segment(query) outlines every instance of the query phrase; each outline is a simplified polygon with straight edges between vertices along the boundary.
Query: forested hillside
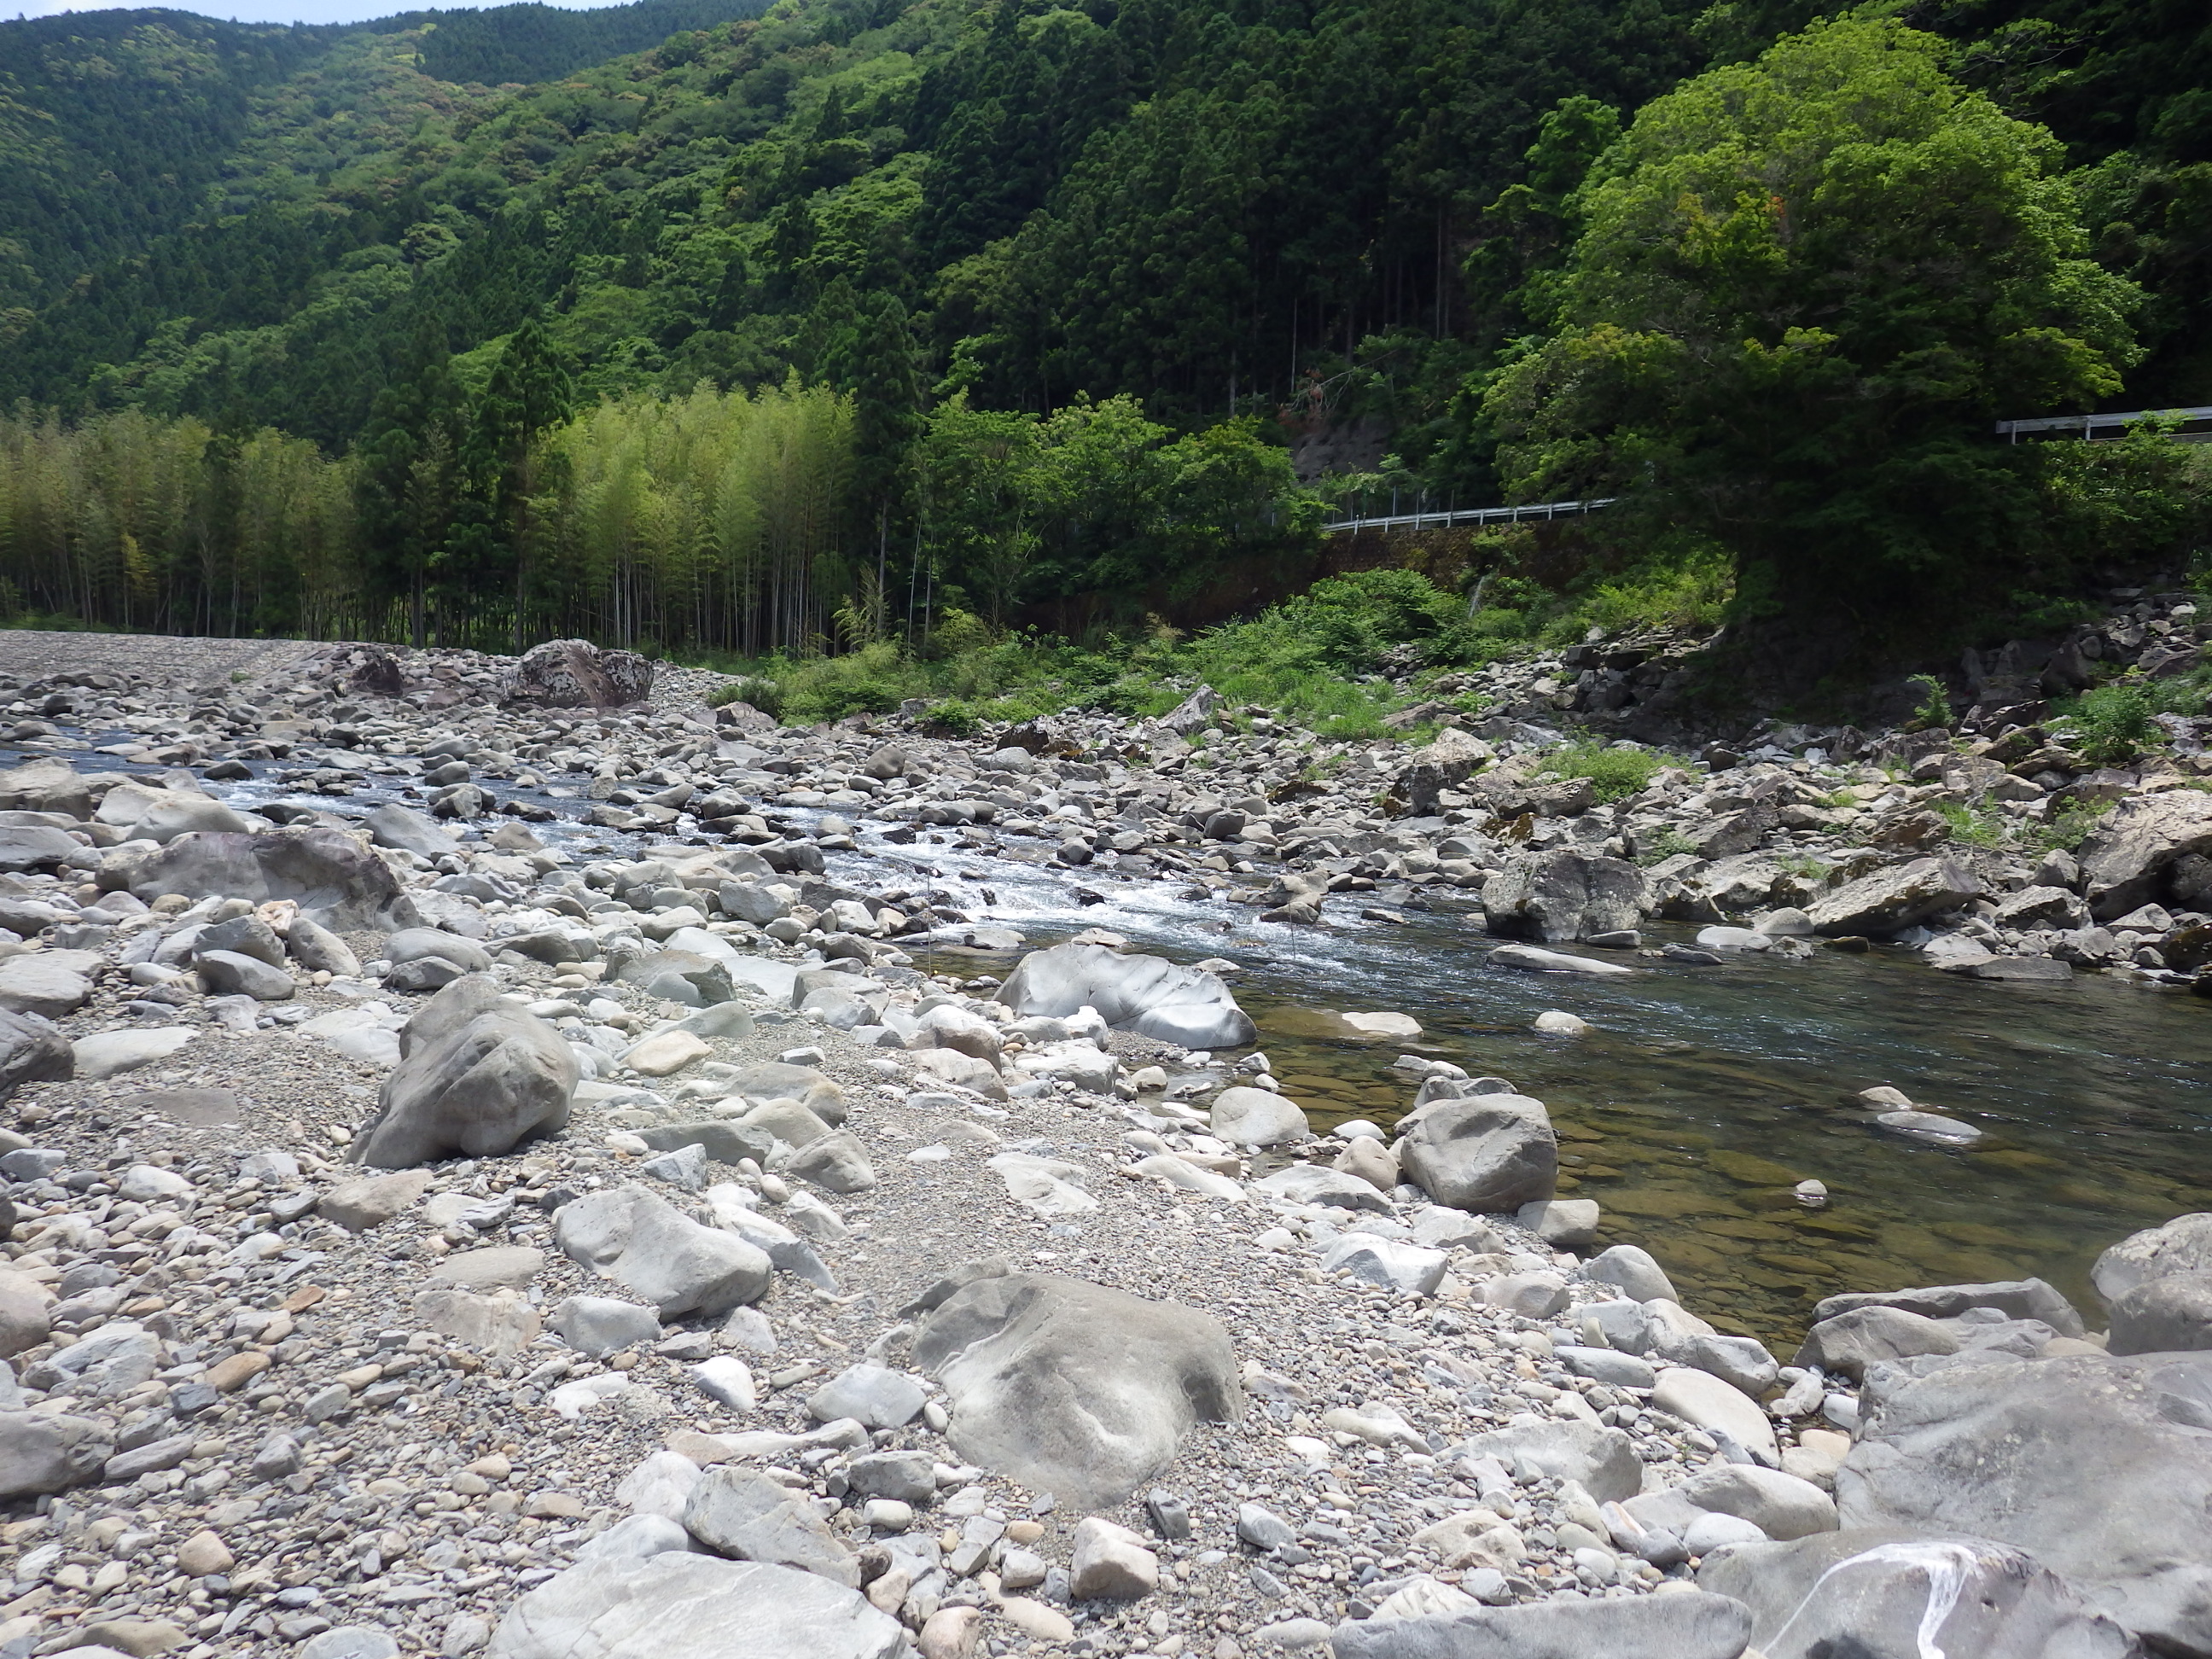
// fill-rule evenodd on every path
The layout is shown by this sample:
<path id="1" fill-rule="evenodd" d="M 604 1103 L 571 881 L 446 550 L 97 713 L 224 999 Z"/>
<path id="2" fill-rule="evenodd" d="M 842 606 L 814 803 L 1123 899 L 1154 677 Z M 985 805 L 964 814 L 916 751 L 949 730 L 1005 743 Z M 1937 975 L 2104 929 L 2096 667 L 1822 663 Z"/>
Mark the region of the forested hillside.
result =
<path id="1" fill-rule="evenodd" d="M 197 423 L 218 457 L 269 429 L 315 447 L 357 512 L 346 576 L 353 625 L 526 634 L 553 615 L 526 577 L 575 454 L 559 433 L 602 400 L 817 386 L 850 401 L 830 558 L 788 625 L 703 625 L 696 596 L 644 618 L 606 596 L 582 620 L 640 637 L 798 647 L 935 591 L 992 618 L 1133 617 L 1164 589 L 1242 558 L 1296 559 L 1319 513 L 1281 447 L 1297 433 L 1366 431 L 1367 484 L 1466 500 L 1635 485 L 1656 510 L 1645 551 L 1765 568 L 1807 532 L 1803 503 L 1844 467 L 1852 506 L 1821 533 L 1884 541 L 1888 582 L 1937 567 L 1978 573 L 2082 507 L 2116 547 L 2173 538 L 2188 517 L 2135 479 L 2105 493 L 1987 443 L 1995 416 L 2212 400 L 2212 34 L 2200 8 L 2067 0 L 1923 0 L 1905 18 L 1802 37 L 1810 3 L 1651 0 L 785 0 L 763 16 L 706 24 L 652 3 L 607 13 L 421 13 L 353 32 L 246 29 L 159 12 L 0 24 L 7 142 L 39 163 L 7 183 L 12 276 L 0 393 L 51 446 L 121 410 Z M 1719 441 L 1727 375 L 1670 389 L 1618 381 L 1597 407 L 1599 346 L 1717 330 L 1771 352 L 1817 337 L 1826 381 L 1769 400 L 1760 431 L 1804 441 L 1781 463 Z M 1790 279 L 1763 295 L 1700 255 L 1668 268 L 1670 312 L 1632 271 L 1636 199 L 1718 216 L 1771 198 L 1741 228 Z M 24 604 L 119 615 L 120 532 L 94 527 L 8 562 Z M 246 608 L 179 554 L 159 562 L 155 617 L 238 627 L 305 626 L 283 604 Z M 1788 84 L 1814 127 L 1745 124 L 1748 88 Z M 1887 264 L 1852 254 L 1853 226 L 1896 232 Z M 2064 561 L 2043 545 L 2019 586 L 2064 586 Z M 1940 525 L 1911 522 L 1930 495 L 1966 502 Z M 211 535 L 167 524 L 160 540 L 206 547 Z M 1131 471 L 1071 456 L 1159 457 Z M 1604 191 L 1630 216 L 1608 243 Z M 78 569 L 73 592 L 34 572 Z"/>

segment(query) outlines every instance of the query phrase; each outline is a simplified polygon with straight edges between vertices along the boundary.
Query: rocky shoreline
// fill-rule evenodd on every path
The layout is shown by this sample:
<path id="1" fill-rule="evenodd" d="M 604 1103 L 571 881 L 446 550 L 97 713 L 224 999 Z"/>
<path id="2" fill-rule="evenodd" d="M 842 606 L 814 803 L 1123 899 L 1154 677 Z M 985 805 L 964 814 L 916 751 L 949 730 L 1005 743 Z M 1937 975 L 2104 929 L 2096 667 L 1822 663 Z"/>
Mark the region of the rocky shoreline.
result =
<path id="1" fill-rule="evenodd" d="M 2106 1252 L 2094 1321 L 2039 1279 L 1831 1297 L 1790 1363 L 1685 1310 L 1660 1264 L 1631 1244 L 1592 1252 L 1599 1206 L 1557 1196 L 1558 1148 L 1542 1103 L 1442 1060 L 1408 1054 L 1389 1121 L 1315 1126 L 1277 1085 L 1227 980 L 1088 937 L 1029 954 L 1006 979 L 929 969 L 1023 943 L 935 881 L 931 848 L 976 848 L 1088 879 L 1187 877 L 1188 901 L 1318 927 L 1344 909 L 1478 908 L 1497 963 L 1558 974 L 1663 970 L 1637 931 L 1654 915 L 1705 924 L 1690 957 L 1905 939 L 1944 970 L 2001 981 L 2105 968 L 2153 988 L 2195 984 L 2212 810 L 2186 755 L 2110 778 L 2032 721 L 1978 715 L 1983 734 L 1782 731 L 1655 772 L 1622 799 L 1550 769 L 1563 704 L 1592 701 L 1562 659 L 1491 672 L 1493 711 L 1422 744 L 1329 745 L 1200 694 L 1158 723 L 1071 717 L 969 743 L 929 736 L 908 715 L 786 732 L 692 674 L 563 645 L 522 659 L 167 641 L 134 672 L 135 642 L 61 635 L 100 667 L 17 672 L 10 746 L 49 753 L 0 776 L 0 1050 L 10 1261 L 0 1271 L 1 1653 L 601 1656 L 770 1654 L 1136 1654 L 1804 1656 L 1828 1653 L 2212 1654 L 2201 1517 L 2212 1489 L 2212 1221 L 2189 1216 Z M 1958 844 L 1945 805 L 2030 821 L 2104 806 L 2079 855 Z M 824 878 L 864 820 L 914 854 L 867 884 Z M 1864 1103 L 1906 1133 L 1972 1134 L 1889 1091 Z M 260 765 L 287 791 L 250 814 L 204 792 Z M 1346 1030 L 1413 1036 L 1404 1015 L 1350 1010 Z M 348 807 L 371 779 L 411 792 L 410 806 Z M 564 818 L 607 836 L 597 854 L 541 828 Z"/>

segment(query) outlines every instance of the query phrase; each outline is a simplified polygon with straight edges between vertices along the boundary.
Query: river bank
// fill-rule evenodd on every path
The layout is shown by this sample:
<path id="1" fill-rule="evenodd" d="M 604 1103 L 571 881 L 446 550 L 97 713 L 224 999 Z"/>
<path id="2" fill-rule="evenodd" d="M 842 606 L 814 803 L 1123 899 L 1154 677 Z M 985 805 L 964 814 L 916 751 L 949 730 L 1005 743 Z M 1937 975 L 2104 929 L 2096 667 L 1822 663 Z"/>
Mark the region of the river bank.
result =
<path id="1" fill-rule="evenodd" d="M 2117 830 L 2063 864 L 1880 839 L 1936 798 L 1806 740 L 1653 771 L 1632 798 L 1543 770 L 1559 734 L 1514 714 L 1423 746 L 1328 747 L 1201 699 L 1158 725 L 1075 720 L 963 744 L 891 721 L 788 733 L 674 674 L 641 711 L 587 702 L 640 689 L 632 664 L 544 653 L 526 663 L 309 647 L 274 667 L 87 671 L 24 686 L 10 746 L 57 757 L 9 773 L 16 1004 L 56 1024 L 15 1038 L 14 1277 L 24 1411 L 6 1425 L 19 1558 L 0 1653 L 100 1639 L 135 1652 L 672 1652 L 793 1591 L 787 1577 L 729 1578 L 723 1557 L 787 1563 L 866 1594 L 817 1609 L 854 1652 L 974 1650 L 1413 1652 L 1430 1619 L 1490 1621 L 1524 1644 L 1547 1620 L 1621 1651 L 1793 1654 L 1866 1608 L 1802 1598 L 1836 1523 L 1957 1528 L 1972 1506 L 1884 1484 L 1870 1420 L 1977 1373 L 1985 1414 L 2109 1364 L 2082 1310 L 2033 1279 L 1915 1294 L 1852 1234 L 1897 1231 L 1809 1188 L 1798 1163 L 1722 1146 L 1686 1160 L 1681 1121 L 1639 1136 L 1615 1104 L 1550 1100 L 1580 1069 L 1666 1084 L 1667 1042 L 1649 1031 L 1608 1057 L 1635 985 L 1816 969 L 1832 940 L 1852 974 L 1927 975 L 1992 998 L 2071 994 L 2063 941 L 2185 896 L 2188 774 L 2152 771 Z M 497 1099 L 567 1114 L 560 1133 L 490 1148 L 422 1141 L 368 1200 L 343 1159 L 397 1133 L 372 1116 L 410 1020 L 476 986 L 508 994 L 460 1012 L 516 1025 Z M 1408 1018 L 1311 942 L 1342 931 L 1372 954 L 1448 929 L 1472 972 L 1598 1028 L 1543 1037 Z M 1894 1136 L 1942 1158 L 2038 1157 L 1955 1097 L 1921 1122 L 1834 1079 L 1856 1146 Z M 2100 1607 L 2185 1652 L 2202 1638 L 2108 1539 L 2051 1561 Z M 1710 1275 L 1826 1221 L 1830 1244 L 1756 1308 L 1676 1294 L 1664 1258 Z M 2135 994 L 2157 1002 L 2188 985 L 2186 908 L 2109 933 Z M 2116 1654 L 2129 1640 L 2058 1579 L 2032 1576 L 2039 1616 Z M 1152 914 L 1218 948 L 1222 979 L 1123 949 Z M 683 1614 L 629 1607 L 607 1552 L 650 1558 Z M 1664 1166 L 1735 1164 L 1729 1208 Z M 2050 876 L 2081 912 L 2047 915 L 2003 908 Z M 1799 1365 L 1778 1364 L 1790 1314 L 1821 1314 Z M 2190 1182 L 2169 1168 L 2133 1200 L 2148 1218 Z M 1880 1308 L 1806 1304 L 1838 1288 L 1888 1292 Z M 435 1078 L 398 1091 L 435 1121 Z M 1959 1571 L 2009 1571 L 1992 1543 Z"/>

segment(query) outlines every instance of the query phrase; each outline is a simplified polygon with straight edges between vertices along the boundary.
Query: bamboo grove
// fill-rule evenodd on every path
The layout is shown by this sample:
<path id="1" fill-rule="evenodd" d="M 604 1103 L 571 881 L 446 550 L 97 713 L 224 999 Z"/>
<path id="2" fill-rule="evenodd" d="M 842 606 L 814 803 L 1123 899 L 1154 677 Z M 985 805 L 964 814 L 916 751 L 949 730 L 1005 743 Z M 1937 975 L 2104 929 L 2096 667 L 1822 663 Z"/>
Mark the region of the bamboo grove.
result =
<path id="1" fill-rule="evenodd" d="M 556 635 L 756 653 L 808 649 L 829 635 L 855 582 L 844 551 L 860 532 L 848 520 L 853 445 L 851 400 L 829 390 L 786 386 L 750 393 L 701 389 L 681 399 L 636 395 L 605 400 L 532 438 L 506 521 L 489 526 L 501 580 L 486 581 L 483 525 L 468 523 L 465 465 L 435 428 L 407 466 L 398 550 L 374 542 L 373 455 L 360 448 L 337 459 L 275 429 L 228 433 L 191 416 L 164 421 L 130 409 L 70 426 L 34 412 L 0 417 L 0 608 L 18 617 L 67 617 L 100 628 L 170 632 L 381 639 L 501 648 Z"/>

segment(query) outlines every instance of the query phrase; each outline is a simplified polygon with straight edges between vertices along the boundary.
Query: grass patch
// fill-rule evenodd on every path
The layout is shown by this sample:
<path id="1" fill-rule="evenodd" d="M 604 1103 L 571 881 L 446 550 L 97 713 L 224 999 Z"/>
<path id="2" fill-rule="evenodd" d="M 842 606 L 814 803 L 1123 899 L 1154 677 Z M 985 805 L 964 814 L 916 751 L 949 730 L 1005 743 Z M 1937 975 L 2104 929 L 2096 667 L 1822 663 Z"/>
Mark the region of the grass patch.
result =
<path id="1" fill-rule="evenodd" d="M 1093 709 L 1136 719 L 1166 713 L 1202 683 L 1220 693 L 1234 712 L 1254 708 L 1339 742 L 1409 735 L 1385 726 L 1384 717 L 1425 698 L 1423 688 L 1443 672 L 1488 661 L 1526 641 L 1527 614 L 1509 605 L 1468 616 L 1466 601 L 1411 571 L 1377 570 L 1330 579 L 1259 616 L 1186 637 L 1154 618 L 1141 633 L 1073 642 L 1018 630 L 996 635 L 973 616 L 947 611 L 925 647 L 879 641 L 840 656 L 705 664 L 733 677 L 715 700 L 743 699 L 794 726 L 889 712 L 911 698 L 925 701 L 933 724 L 963 735 L 1069 709 Z M 1452 700 L 1462 712 L 1477 712 L 1485 700 L 1471 692 Z M 1393 681 L 1382 674 L 1385 666 L 1414 671 Z"/>
<path id="2" fill-rule="evenodd" d="M 1547 775 L 1564 779 L 1588 779 L 1593 783 L 1599 802 L 1617 802 L 1641 793 L 1662 768 L 1683 763 L 1674 757 L 1656 750 L 1626 745 L 1586 742 L 1567 744 L 1547 754 L 1543 769 Z"/>

